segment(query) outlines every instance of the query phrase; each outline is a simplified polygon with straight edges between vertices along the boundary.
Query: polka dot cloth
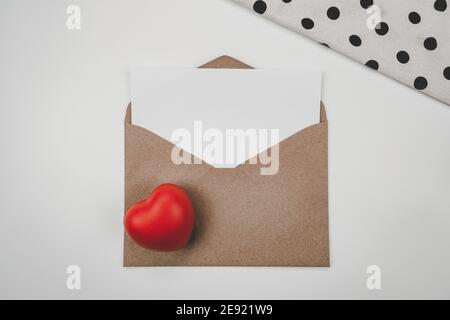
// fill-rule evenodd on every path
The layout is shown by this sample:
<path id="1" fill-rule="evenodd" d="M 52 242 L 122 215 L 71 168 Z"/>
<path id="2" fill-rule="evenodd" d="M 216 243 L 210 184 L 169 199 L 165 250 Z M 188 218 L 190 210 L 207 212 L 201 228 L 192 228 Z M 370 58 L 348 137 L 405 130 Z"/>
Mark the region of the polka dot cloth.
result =
<path id="1" fill-rule="evenodd" d="M 233 0 L 256 12 L 306 36 L 325 46 L 336 50 L 360 62 L 370 68 L 381 72 L 410 86 L 450 105 L 450 15 L 449 0 L 349 0 L 343 1 L 327 0 Z"/>

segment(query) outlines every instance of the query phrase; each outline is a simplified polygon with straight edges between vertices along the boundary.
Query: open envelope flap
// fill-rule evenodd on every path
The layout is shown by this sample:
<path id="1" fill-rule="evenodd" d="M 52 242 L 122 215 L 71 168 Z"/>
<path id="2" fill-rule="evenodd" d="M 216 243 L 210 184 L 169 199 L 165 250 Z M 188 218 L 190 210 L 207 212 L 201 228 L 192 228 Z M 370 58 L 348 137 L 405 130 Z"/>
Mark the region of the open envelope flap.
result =
<path id="1" fill-rule="evenodd" d="M 328 212 L 328 134 L 325 108 L 321 105 L 321 123 L 305 129 L 280 143 L 279 148 L 280 168 L 278 174 L 271 176 L 260 176 L 257 165 L 246 164 L 232 169 L 216 169 L 207 164 L 175 166 L 170 159 L 171 143 L 145 129 L 132 124 L 130 104 L 127 111 L 125 130 L 125 210 L 134 203 L 145 198 L 158 184 L 171 182 L 178 184 L 187 190 L 193 200 L 196 214 L 196 224 L 193 237 L 186 249 L 171 253 L 160 253 L 140 248 L 125 234 L 124 257 L 124 266 L 282 266 L 329 267 Z M 222 57 L 202 67 L 250 67 L 229 57 Z"/>

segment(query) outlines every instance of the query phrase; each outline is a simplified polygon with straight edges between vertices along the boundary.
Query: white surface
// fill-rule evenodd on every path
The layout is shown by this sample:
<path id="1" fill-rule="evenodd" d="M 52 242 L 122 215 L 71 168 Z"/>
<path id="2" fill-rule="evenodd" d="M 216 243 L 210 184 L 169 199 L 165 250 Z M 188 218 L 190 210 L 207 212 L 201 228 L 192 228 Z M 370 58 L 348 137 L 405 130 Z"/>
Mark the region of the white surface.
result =
<path id="1" fill-rule="evenodd" d="M 249 70 L 175 68 L 134 68 L 131 72 L 131 92 L 133 124 L 143 127 L 176 145 L 180 148 L 218 168 L 233 168 L 302 130 L 320 122 L 321 76 L 320 71 L 303 68 L 299 69 L 271 69 Z M 217 137 L 205 142 L 203 132 L 214 129 L 225 138 L 227 130 L 255 130 L 256 138 L 263 129 L 267 134 L 265 139 L 245 139 L 241 141 L 248 146 L 236 149 L 234 140 L 230 143 L 222 143 L 223 160 L 220 156 L 211 157 L 206 154 L 207 146 L 214 142 L 217 149 L 220 148 Z M 194 128 L 196 122 L 201 122 L 202 132 Z M 178 135 L 174 135 L 181 129 L 186 131 L 182 138 Z M 273 129 L 279 131 L 277 136 L 270 135 Z M 194 143 L 198 138 L 200 143 Z"/>
<path id="2" fill-rule="evenodd" d="M 450 298 L 450 213 L 450 107 L 387 78 L 325 48 L 271 23 L 228 1 L 221 0 L 165 1 L 132 0 L 110 1 L 103 0 L 49 1 L 1 0 L 0 8 L 0 143 L 2 150 L 0 170 L 1 197 L 0 206 L 0 298 L 262 298 Z M 324 71 L 323 98 L 329 116 L 331 269 L 160 268 L 154 269 L 122 269 L 123 159 L 123 119 L 129 96 L 127 71 L 131 65 L 170 66 L 190 67 L 199 65 L 224 53 L 232 55 L 256 67 L 317 67 Z M 66 30 L 66 6 L 75 2 L 82 7 L 82 31 Z M 82 291 L 69 291 L 66 287 L 66 267 L 73 263 L 82 267 Z M 366 267 L 373 264 L 382 267 L 382 291 L 369 291 L 366 287 Z"/>

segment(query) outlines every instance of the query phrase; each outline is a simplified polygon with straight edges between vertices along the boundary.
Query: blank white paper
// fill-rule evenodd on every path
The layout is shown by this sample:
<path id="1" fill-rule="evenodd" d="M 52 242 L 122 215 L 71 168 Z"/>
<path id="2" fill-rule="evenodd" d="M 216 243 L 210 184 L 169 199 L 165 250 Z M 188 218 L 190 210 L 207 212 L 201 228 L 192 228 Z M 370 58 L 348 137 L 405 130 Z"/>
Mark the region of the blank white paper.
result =
<path id="1" fill-rule="evenodd" d="M 268 140 L 268 146 L 262 143 L 245 158 L 236 159 L 234 163 L 209 163 L 216 167 L 234 167 L 305 128 L 320 123 L 321 75 L 320 71 L 306 68 L 241 70 L 237 69 L 187 69 L 165 68 L 134 68 L 131 73 L 132 108 L 133 124 L 143 127 L 182 148 L 206 162 L 211 162 L 203 158 L 203 153 L 195 148 L 194 144 L 188 145 L 171 140 L 172 135 L 176 129 L 186 129 L 194 135 L 194 124 L 200 121 L 204 131 L 215 129 L 224 133 L 230 129 L 252 129 L 262 131 L 279 130 L 279 139 L 275 141 Z"/>

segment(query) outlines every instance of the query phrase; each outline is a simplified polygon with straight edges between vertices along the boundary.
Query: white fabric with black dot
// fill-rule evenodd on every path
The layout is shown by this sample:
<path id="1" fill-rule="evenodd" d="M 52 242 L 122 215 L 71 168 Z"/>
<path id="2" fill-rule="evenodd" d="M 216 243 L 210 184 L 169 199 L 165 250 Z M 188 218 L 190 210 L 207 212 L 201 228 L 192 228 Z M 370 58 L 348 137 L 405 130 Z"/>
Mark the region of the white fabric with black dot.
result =
<path id="1" fill-rule="evenodd" d="M 336 50 L 370 67 L 450 105 L 450 15 L 449 0 L 348 0 L 344 1 L 330 0 L 234 0 L 259 14 L 267 17 L 318 42 Z M 369 10 L 375 4 L 380 10 L 381 21 L 374 30 L 368 27 L 367 22 L 373 15 L 373 11 Z"/>

